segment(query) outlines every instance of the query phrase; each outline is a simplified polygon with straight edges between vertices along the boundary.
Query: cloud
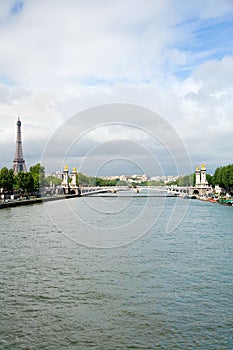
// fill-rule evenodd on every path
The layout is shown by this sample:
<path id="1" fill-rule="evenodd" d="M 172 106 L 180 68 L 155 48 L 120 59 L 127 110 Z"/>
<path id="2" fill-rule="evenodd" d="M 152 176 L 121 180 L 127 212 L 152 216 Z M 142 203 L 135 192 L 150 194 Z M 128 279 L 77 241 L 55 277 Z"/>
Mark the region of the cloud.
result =
<path id="1" fill-rule="evenodd" d="M 53 1 L 40 2 L 31 0 L 25 3 L 24 7 L 3 25 L 0 32 L 2 51 L 0 62 L 2 68 L 14 75 L 17 82 L 33 88 L 43 88 L 47 87 L 56 88 L 68 83 L 77 83 L 88 84 L 94 81 L 142 81 L 146 80 L 163 79 L 163 65 L 173 66 L 186 64 L 192 57 L 191 47 L 189 51 L 176 48 L 179 42 L 188 43 L 192 36 L 193 24 L 189 21 L 202 13 L 206 13 L 200 5 L 183 6 L 177 10 L 173 2 L 155 1 L 147 1 L 146 6 L 143 1 L 120 1 L 113 4 L 106 1 L 94 2 L 58 1 L 55 7 Z M 184 26 L 178 26 L 182 12 L 187 17 Z M 221 9 L 223 13 L 231 6 L 226 4 L 220 7 L 216 5 L 215 9 Z M 172 60 L 168 60 L 171 55 Z"/>
<path id="2" fill-rule="evenodd" d="M 45 3 L 34 1 L 26 3 L 22 12 L 7 23 L 2 29 L 0 36 L 3 49 L 3 54 L 0 62 L 2 67 L 8 72 L 12 72 L 18 82 L 35 88 L 48 86 L 53 88 L 68 81 L 87 83 L 95 79 L 100 80 L 148 79 L 153 71 L 153 66 L 160 61 L 159 51 L 172 32 L 168 32 L 165 25 L 161 26 L 161 20 L 157 23 L 160 16 L 164 14 L 166 9 L 158 2 L 156 6 L 150 0 L 146 7 L 140 0 L 133 5 L 134 13 L 132 17 L 132 1 L 120 2 L 112 6 L 109 2 L 103 1 L 98 3 L 90 2 L 86 4 L 73 1 L 58 1 L 55 7 L 53 2 L 49 1 Z M 17 58 L 15 63 L 12 57 Z M 153 39 L 156 32 L 156 40 Z"/>
<path id="3" fill-rule="evenodd" d="M 0 1 L 0 39 L 1 45 L 0 68 L 0 103 L 1 131 L 0 148 L 7 144 L 13 153 L 15 137 L 15 123 L 19 112 L 23 121 L 24 153 L 29 162 L 37 162 L 41 152 L 59 126 L 76 113 L 96 105 L 111 103 L 130 103 L 147 107 L 160 114 L 175 128 L 187 146 L 194 162 L 201 162 L 203 158 L 208 159 L 212 165 L 232 159 L 231 146 L 232 121 L 231 117 L 233 94 L 233 69 L 231 39 L 233 27 L 232 22 L 233 1 L 197 1 L 193 2 L 173 1 L 120 1 L 113 3 L 105 0 L 80 2 L 74 0 L 54 2 L 50 0 L 46 1 Z M 88 142 L 99 142 L 109 140 L 121 131 L 106 128 L 93 133 Z M 141 138 L 146 145 L 147 139 L 128 130 L 127 137 L 133 141 Z M 10 165 L 13 157 L 9 154 L 1 156 L 0 165 Z M 145 128 L 153 127 L 145 121 Z"/>

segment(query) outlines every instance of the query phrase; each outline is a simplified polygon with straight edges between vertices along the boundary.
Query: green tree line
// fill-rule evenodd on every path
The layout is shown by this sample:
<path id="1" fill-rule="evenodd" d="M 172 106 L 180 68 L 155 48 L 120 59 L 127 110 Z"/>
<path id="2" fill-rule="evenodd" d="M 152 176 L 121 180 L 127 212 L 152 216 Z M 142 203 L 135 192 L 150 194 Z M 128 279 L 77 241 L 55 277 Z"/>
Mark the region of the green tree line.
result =
<path id="1" fill-rule="evenodd" d="M 178 177 L 178 179 L 172 182 L 168 183 L 168 185 L 175 185 L 183 187 L 190 186 L 194 186 L 195 184 L 195 174 L 189 174 L 191 175 L 187 175 Z"/>
<path id="2" fill-rule="evenodd" d="M 29 172 L 20 172 L 15 175 L 12 170 L 5 167 L 0 170 L 0 187 L 4 194 L 12 194 L 16 192 L 27 195 L 32 194 L 38 194 L 41 188 L 46 187 L 44 186 L 49 186 L 52 181 L 54 185 L 55 184 L 60 184 L 61 180 L 51 176 L 45 177 L 45 168 L 38 163 L 37 165 L 31 166 Z"/>
<path id="3" fill-rule="evenodd" d="M 126 185 L 128 184 L 124 181 L 120 181 L 119 178 L 112 180 L 105 179 L 97 177 L 88 176 L 80 172 L 77 175 L 77 183 L 81 186 L 103 186 L 117 186 Z"/>
<path id="4" fill-rule="evenodd" d="M 214 174 L 212 178 L 212 184 L 214 185 L 218 185 L 226 191 L 224 192 L 231 193 L 229 194 L 233 195 L 233 164 L 228 164 L 230 165 L 219 167 L 216 169 Z"/>

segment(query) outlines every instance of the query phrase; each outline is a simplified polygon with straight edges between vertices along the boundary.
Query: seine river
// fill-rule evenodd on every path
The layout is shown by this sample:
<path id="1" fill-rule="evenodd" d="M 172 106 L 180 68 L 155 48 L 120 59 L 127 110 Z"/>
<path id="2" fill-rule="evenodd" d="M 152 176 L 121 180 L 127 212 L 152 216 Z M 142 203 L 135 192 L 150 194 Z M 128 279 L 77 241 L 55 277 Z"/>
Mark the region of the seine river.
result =
<path id="1" fill-rule="evenodd" d="M 233 208 L 194 200 L 152 197 L 148 199 L 143 196 L 129 199 L 123 196 L 118 198 L 79 198 L 0 210 L 0 266 L 1 272 L 0 295 L 0 349 L 7 349 L 160 349 L 233 349 L 232 317 L 233 313 Z"/>

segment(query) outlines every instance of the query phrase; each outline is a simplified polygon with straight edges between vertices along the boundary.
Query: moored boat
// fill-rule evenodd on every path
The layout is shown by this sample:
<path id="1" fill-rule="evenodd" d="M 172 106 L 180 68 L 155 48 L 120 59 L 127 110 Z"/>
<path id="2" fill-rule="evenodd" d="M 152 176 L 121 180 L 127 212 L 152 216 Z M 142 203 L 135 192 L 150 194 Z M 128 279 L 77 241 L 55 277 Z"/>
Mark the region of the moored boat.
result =
<path id="1" fill-rule="evenodd" d="M 229 199 L 219 198 L 218 202 L 223 205 L 233 206 L 233 199 Z"/>

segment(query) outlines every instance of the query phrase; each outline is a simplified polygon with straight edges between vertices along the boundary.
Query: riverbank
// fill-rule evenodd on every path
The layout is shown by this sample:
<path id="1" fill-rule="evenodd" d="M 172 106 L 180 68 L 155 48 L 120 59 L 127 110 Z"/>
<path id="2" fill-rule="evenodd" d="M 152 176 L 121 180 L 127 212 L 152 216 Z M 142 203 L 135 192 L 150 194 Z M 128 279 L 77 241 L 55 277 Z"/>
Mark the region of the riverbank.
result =
<path id="1" fill-rule="evenodd" d="M 68 195 L 63 195 L 49 196 L 37 198 L 24 199 L 16 200 L 10 200 L 0 202 L 0 209 L 9 208 L 13 207 L 29 205 L 40 204 L 44 202 L 55 201 L 74 198 L 83 196 L 81 195 L 83 194 L 72 194 Z M 233 199 L 219 198 L 209 198 L 205 197 L 191 196 L 193 197 L 189 197 L 189 199 L 196 199 L 202 201 L 213 203 L 217 203 L 222 205 L 233 206 Z M 100 196 L 107 197 L 111 197 L 114 195 L 105 195 L 101 191 L 95 195 L 92 194 L 94 193 L 83 193 L 84 196 L 91 196 L 95 197 L 97 196 L 102 197 Z M 148 197 L 174 197 L 176 196 L 172 195 L 166 194 L 165 196 L 157 195 L 153 195 Z M 138 197 L 147 197 L 149 196 L 147 195 L 138 195 Z M 188 198 L 188 196 L 184 197 L 179 196 L 182 198 Z M 137 195 L 134 196 L 137 197 Z"/>
<path id="2" fill-rule="evenodd" d="M 54 201 L 67 199 L 79 197 L 81 196 L 76 194 L 72 194 L 70 195 L 61 195 L 44 197 L 36 198 L 24 199 L 16 200 L 12 200 L 4 201 L 0 202 L 0 209 L 8 208 L 13 207 L 29 205 L 40 204 L 44 202 Z"/>
<path id="3" fill-rule="evenodd" d="M 223 205 L 232 206 L 233 206 L 233 199 L 231 198 L 215 198 L 209 197 L 211 198 L 203 197 L 196 197 L 195 199 L 206 202 L 212 203 L 216 204 L 215 203 Z"/>

